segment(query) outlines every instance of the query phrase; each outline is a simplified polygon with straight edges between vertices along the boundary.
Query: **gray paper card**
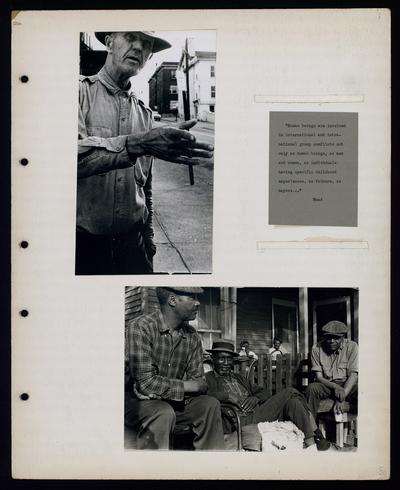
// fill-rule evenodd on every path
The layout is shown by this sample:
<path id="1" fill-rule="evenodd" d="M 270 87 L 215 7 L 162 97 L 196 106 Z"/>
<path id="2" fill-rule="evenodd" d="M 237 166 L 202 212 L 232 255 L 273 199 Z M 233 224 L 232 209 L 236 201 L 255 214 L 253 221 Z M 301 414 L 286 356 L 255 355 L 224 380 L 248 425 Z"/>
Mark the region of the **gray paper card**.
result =
<path id="1" fill-rule="evenodd" d="M 269 188 L 269 224 L 284 225 L 353 226 L 357 226 L 358 170 L 358 113 L 320 112 L 270 112 Z"/>

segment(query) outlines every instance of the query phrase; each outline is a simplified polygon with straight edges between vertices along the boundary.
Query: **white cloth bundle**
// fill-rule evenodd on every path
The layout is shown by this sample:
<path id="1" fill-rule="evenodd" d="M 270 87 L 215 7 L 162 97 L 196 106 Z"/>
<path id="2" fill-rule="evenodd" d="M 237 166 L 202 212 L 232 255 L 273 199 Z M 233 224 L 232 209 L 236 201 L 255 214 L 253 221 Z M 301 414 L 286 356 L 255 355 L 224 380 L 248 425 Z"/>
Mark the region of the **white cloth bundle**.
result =
<path id="1" fill-rule="evenodd" d="M 257 426 L 262 438 L 262 451 L 265 452 L 279 450 L 303 450 L 304 434 L 296 425 L 289 421 L 282 422 L 278 421 L 273 422 L 262 422 L 257 424 Z"/>

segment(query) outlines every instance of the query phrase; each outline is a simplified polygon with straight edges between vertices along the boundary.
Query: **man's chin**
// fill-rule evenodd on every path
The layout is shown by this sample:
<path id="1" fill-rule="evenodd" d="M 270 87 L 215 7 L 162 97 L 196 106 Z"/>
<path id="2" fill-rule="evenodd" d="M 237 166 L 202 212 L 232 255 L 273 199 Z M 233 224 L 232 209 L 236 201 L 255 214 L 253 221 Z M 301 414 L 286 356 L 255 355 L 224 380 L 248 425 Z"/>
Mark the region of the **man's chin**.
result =
<path id="1" fill-rule="evenodd" d="M 141 67 L 137 66 L 131 66 L 127 67 L 124 67 L 124 72 L 127 78 L 130 78 L 139 74 Z"/>

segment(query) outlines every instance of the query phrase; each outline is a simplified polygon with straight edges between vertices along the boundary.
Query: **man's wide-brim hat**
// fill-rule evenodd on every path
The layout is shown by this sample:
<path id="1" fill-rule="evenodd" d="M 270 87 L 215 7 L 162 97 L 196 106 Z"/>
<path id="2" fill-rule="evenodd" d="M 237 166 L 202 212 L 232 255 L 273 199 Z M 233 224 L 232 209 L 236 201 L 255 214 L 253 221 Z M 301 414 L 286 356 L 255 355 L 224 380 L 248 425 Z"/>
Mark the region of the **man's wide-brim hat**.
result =
<path id="1" fill-rule="evenodd" d="M 322 327 L 322 331 L 323 335 L 335 335 L 339 336 L 347 334 L 348 330 L 348 326 L 342 322 L 338 321 L 331 321 Z"/>
<path id="2" fill-rule="evenodd" d="M 189 295 L 197 294 L 201 294 L 204 292 L 203 288 L 199 287 L 184 287 L 167 286 L 163 288 L 182 295 L 188 294 Z"/>
<path id="3" fill-rule="evenodd" d="M 214 341 L 212 345 L 212 349 L 208 349 L 205 351 L 212 353 L 222 352 L 226 352 L 231 354 L 234 356 L 239 356 L 239 354 L 235 352 L 234 347 L 234 343 L 229 340 L 223 339 L 221 339 L 217 341 Z"/>
<path id="4" fill-rule="evenodd" d="M 154 31 L 138 31 L 142 34 L 147 37 L 152 39 L 153 41 L 153 47 L 152 52 L 155 53 L 171 47 L 171 44 L 167 41 L 154 35 Z M 111 34 L 111 32 L 95 32 L 96 37 L 101 43 L 105 45 L 105 38 L 106 36 Z"/>

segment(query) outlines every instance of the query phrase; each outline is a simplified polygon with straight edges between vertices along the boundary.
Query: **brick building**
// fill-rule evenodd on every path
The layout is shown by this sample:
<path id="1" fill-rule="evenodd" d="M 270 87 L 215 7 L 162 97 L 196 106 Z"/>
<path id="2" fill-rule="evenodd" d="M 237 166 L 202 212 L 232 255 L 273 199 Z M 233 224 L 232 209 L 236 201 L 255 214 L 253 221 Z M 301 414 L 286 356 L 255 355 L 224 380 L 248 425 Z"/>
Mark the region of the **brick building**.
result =
<path id="1" fill-rule="evenodd" d="M 163 114 L 170 114 L 178 105 L 178 93 L 176 77 L 176 70 L 179 64 L 175 62 L 162 62 L 157 68 L 149 80 L 149 104 L 151 109 Z"/>

